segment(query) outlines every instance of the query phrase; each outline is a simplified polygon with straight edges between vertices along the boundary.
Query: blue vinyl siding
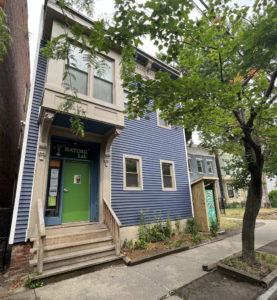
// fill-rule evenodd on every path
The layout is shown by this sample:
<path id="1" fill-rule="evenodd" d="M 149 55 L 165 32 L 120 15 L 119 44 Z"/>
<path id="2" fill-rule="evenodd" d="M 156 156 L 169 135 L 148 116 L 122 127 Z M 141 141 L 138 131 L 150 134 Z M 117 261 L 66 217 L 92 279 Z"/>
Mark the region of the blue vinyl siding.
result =
<path id="1" fill-rule="evenodd" d="M 189 184 L 185 149 L 183 132 L 182 128 L 174 129 L 169 130 L 158 126 L 157 121 L 156 114 L 152 113 L 149 120 L 129 120 L 125 117 L 125 128 L 119 136 L 114 139 L 112 147 L 111 196 L 112 207 L 124 226 L 130 226 L 139 224 L 139 213 L 141 210 L 146 211 L 150 218 L 150 221 L 161 213 L 164 219 L 169 214 L 173 220 L 175 217 L 184 218 L 192 217 L 192 210 L 190 197 Z M 123 154 L 139 156 L 142 158 L 142 167 L 143 191 L 127 191 L 123 190 Z M 160 160 L 165 160 L 174 161 L 177 191 L 162 191 L 162 186 L 160 166 Z"/>
<path id="2" fill-rule="evenodd" d="M 41 101 L 43 95 L 44 85 L 46 70 L 47 61 L 40 52 L 39 56 L 34 88 L 33 100 L 31 110 L 30 122 L 28 135 L 27 140 L 27 146 L 24 164 L 22 184 L 19 201 L 18 212 L 15 230 L 14 242 L 24 242 L 26 237 L 26 233 L 28 222 L 30 207 L 32 193 L 32 189 L 34 174 L 35 163 L 36 159 L 38 138 L 39 128 L 38 120 L 39 112 Z M 41 47 L 44 47 L 44 42 L 41 42 Z"/>

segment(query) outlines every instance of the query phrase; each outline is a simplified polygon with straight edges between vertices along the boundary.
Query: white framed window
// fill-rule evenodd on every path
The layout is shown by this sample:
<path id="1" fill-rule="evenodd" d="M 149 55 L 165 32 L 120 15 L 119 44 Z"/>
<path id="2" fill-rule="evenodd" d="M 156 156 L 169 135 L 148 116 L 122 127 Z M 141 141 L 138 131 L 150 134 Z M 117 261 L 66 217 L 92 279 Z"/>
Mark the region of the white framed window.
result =
<path id="1" fill-rule="evenodd" d="M 142 169 L 142 160 L 140 156 L 126 155 L 124 153 L 123 158 L 123 186 L 124 190 L 143 190 Z"/>
<path id="2" fill-rule="evenodd" d="M 101 100 L 109 103 L 113 103 L 113 62 L 100 56 L 96 57 L 96 65 L 94 66 L 93 93 L 93 97 L 99 100 Z"/>
<path id="3" fill-rule="evenodd" d="M 207 165 L 207 169 L 208 173 L 213 174 L 214 173 L 213 168 L 213 162 L 210 160 L 208 160 L 206 161 Z"/>
<path id="4" fill-rule="evenodd" d="M 161 111 L 159 110 L 157 110 L 157 122 L 158 126 L 169 129 L 171 129 L 171 125 L 169 125 L 169 123 L 165 120 L 163 119 L 161 115 Z"/>
<path id="5" fill-rule="evenodd" d="M 203 163 L 202 159 L 196 159 L 197 165 L 198 174 L 199 173 L 203 173 Z"/>
<path id="6" fill-rule="evenodd" d="M 64 81 L 64 86 L 67 88 L 72 89 L 76 89 L 78 93 L 86 95 L 88 94 L 88 66 L 87 62 L 86 53 L 82 52 L 80 48 L 74 46 L 70 46 L 69 55 L 69 68 L 68 70 L 69 74 L 67 76 Z"/>
<path id="7" fill-rule="evenodd" d="M 227 190 L 229 199 L 230 198 L 234 198 L 234 189 L 232 185 L 231 184 L 227 184 Z"/>
<path id="8" fill-rule="evenodd" d="M 230 170 L 228 166 L 228 161 L 226 161 L 228 160 L 224 161 L 224 167 L 226 174 L 226 175 L 230 175 Z"/>
<path id="9" fill-rule="evenodd" d="M 160 161 L 161 176 L 162 186 L 162 190 L 165 191 L 176 191 L 176 185 L 175 170 L 174 163 L 173 161 L 161 160 Z"/>
<path id="10" fill-rule="evenodd" d="M 192 161 L 191 157 L 188 157 L 188 164 L 189 172 L 192 173 Z"/>

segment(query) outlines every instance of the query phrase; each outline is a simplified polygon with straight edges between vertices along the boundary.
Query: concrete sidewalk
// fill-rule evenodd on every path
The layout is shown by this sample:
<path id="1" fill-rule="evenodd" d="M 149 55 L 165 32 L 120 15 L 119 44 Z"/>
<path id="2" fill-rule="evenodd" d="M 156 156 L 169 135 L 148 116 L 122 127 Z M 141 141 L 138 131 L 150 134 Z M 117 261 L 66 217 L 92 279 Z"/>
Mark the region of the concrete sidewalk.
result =
<path id="1" fill-rule="evenodd" d="M 75 299 L 81 300 L 86 299 L 95 300 L 156 300 L 168 294 L 172 290 L 182 286 L 207 273 L 202 270 L 202 264 L 212 263 L 231 254 L 241 250 L 241 235 L 239 234 L 220 241 L 203 246 L 187 251 L 181 252 L 135 266 L 129 267 L 122 265 L 109 268 L 52 284 L 34 290 L 30 290 L 23 293 L 15 294 L 5 299 L 21 300 L 25 299 L 56 300 L 64 299 L 68 300 Z M 260 247 L 277 239 L 277 221 L 272 220 L 264 221 L 261 221 L 266 224 L 256 229 L 256 248 Z M 174 300 L 181 299 L 176 296 L 173 296 L 166 299 Z"/>

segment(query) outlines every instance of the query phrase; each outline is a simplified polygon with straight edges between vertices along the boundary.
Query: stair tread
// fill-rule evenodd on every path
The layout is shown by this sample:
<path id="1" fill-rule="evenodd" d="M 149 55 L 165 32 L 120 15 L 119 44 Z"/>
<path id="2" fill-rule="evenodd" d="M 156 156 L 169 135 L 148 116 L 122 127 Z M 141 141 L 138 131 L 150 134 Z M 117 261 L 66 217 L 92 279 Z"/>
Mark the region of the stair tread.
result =
<path id="1" fill-rule="evenodd" d="M 112 236 L 107 236 L 107 237 L 91 239 L 88 239 L 79 241 L 63 243 L 59 243 L 51 245 L 46 245 L 44 248 L 45 251 L 56 250 L 56 249 L 67 248 L 72 247 L 79 246 L 87 244 L 99 243 L 103 242 L 110 241 L 112 240 Z"/>
<path id="2" fill-rule="evenodd" d="M 44 263 L 48 263 L 53 262 L 65 260 L 74 258 L 87 255 L 99 253 L 113 250 L 116 247 L 113 245 L 108 245 L 110 246 L 106 246 L 92 249 L 83 250 L 79 251 L 75 251 L 70 253 L 61 254 L 44 258 L 43 261 Z M 33 259 L 35 260 L 31 260 L 30 263 L 32 265 L 36 265 L 37 263 L 37 259 Z"/>
<path id="3" fill-rule="evenodd" d="M 48 240 L 60 238 L 66 237 L 77 236 L 89 234 L 89 233 L 108 232 L 108 229 L 106 228 L 96 228 L 98 229 L 91 230 L 87 230 L 78 232 L 66 233 L 54 235 L 47 235 L 47 231 L 46 234 L 46 241 Z"/>
<path id="4" fill-rule="evenodd" d="M 121 260 L 122 256 L 111 255 L 109 256 L 103 257 L 88 261 L 73 264 L 65 266 L 54 268 L 49 270 L 43 271 L 43 273 L 39 275 L 34 275 L 30 276 L 30 278 L 36 280 L 45 278 L 65 273 L 78 270 L 79 269 L 86 268 L 99 265 L 110 262 L 118 260 Z"/>

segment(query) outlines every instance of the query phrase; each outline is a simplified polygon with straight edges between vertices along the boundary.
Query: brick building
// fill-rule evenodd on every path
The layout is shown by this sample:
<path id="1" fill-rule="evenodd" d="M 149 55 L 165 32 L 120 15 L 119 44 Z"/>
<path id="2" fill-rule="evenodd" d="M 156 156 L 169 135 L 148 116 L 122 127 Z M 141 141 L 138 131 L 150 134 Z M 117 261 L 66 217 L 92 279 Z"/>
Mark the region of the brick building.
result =
<path id="1" fill-rule="evenodd" d="M 0 4 L 7 16 L 7 22 L 13 41 L 3 62 L 0 62 L 0 248 L 5 248 L 6 240 L 9 233 L 11 213 L 19 165 L 24 129 L 24 123 L 26 116 L 30 83 L 29 45 L 28 40 L 28 19 L 27 0 L 10 0 L 5 2 L 0 0 Z M 0 269 L 1 267 L 3 253 L 0 253 Z"/>

